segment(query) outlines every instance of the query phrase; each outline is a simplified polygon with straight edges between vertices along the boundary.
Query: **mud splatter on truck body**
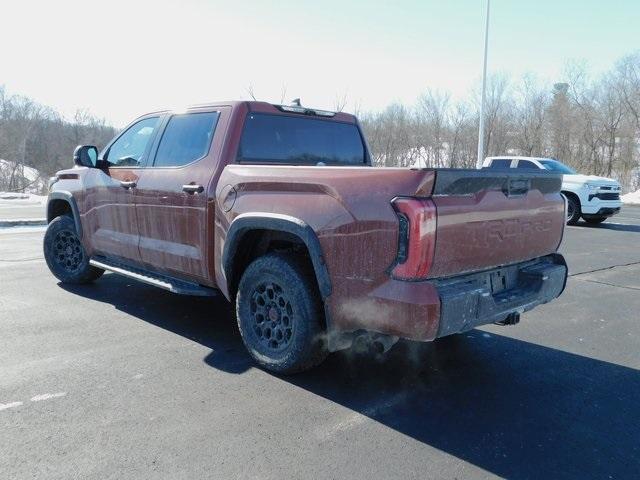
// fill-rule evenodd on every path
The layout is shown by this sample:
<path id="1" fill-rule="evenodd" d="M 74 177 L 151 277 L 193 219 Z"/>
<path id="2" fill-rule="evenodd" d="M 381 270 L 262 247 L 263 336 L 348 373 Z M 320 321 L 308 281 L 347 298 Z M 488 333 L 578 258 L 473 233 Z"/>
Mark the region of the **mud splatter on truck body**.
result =
<path id="1" fill-rule="evenodd" d="M 157 112 L 138 118 L 130 127 L 151 122 L 156 125 L 141 156 L 131 164 L 112 164 L 107 158 L 118 137 L 106 147 L 95 164 L 58 172 L 47 211 L 50 222 L 61 214 L 72 214 L 83 250 L 93 263 L 181 293 L 202 294 L 215 290 L 234 301 L 244 272 L 252 262 L 269 253 L 294 255 L 308 267 L 324 313 L 323 324 L 332 350 L 348 347 L 358 333 L 368 332 L 425 341 L 465 330 L 484 323 L 504 321 L 560 295 L 568 273 L 563 258 L 556 253 L 563 235 L 565 202 L 560 193 L 561 177 L 551 173 L 480 170 L 372 168 L 366 141 L 354 116 L 257 102 L 225 102 L 192 107 L 183 113 Z M 201 114 L 214 118 L 203 156 L 183 165 L 158 166 L 158 154 L 173 120 Z"/>
<path id="2" fill-rule="evenodd" d="M 260 212 L 267 214 L 276 206 L 279 213 L 301 220 L 315 232 L 320 243 L 332 286 L 332 294 L 325 299 L 332 326 L 342 331 L 368 330 L 420 340 L 433 340 L 437 335 L 440 312 L 440 297 L 433 279 L 447 277 L 519 263 L 554 253 L 562 239 L 564 205 L 559 193 L 558 178 L 538 174 L 526 195 L 508 197 L 503 191 L 508 182 L 522 177 L 508 173 L 493 174 L 463 170 L 426 170 L 335 167 L 248 166 L 230 165 L 223 174 L 222 183 L 234 185 L 237 195 L 233 209 L 223 214 L 229 226 L 237 215 Z M 438 212 L 433 262 L 427 277 L 413 281 L 395 279 L 390 273 L 396 261 L 398 246 L 398 217 L 392 206 L 393 199 L 399 197 L 432 198 Z M 451 177 L 463 178 L 464 184 L 451 187 Z M 441 175 L 450 187 L 440 187 L 434 191 Z M 264 196 L 265 190 L 270 192 L 267 205 Z"/>

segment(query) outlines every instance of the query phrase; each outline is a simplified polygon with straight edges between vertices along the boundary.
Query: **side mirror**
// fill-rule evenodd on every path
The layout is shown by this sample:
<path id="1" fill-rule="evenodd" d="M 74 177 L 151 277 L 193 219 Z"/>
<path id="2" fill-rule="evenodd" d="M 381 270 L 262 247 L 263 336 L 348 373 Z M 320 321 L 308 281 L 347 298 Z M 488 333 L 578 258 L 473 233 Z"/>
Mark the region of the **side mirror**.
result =
<path id="1" fill-rule="evenodd" d="M 97 167 L 98 157 L 98 151 L 95 146 L 87 145 L 78 145 L 74 151 L 73 158 L 75 165 L 93 168 Z"/>

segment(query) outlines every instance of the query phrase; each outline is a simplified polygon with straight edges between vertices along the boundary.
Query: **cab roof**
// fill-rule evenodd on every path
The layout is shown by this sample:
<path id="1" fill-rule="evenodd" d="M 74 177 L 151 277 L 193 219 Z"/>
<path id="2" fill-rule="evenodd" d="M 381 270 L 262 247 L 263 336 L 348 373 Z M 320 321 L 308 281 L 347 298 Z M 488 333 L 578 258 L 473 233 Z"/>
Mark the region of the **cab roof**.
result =
<path id="1" fill-rule="evenodd" d="M 235 100 L 233 101 L 217 101 L 194 104 L 190 105 L 185 108 L 169 109 L 147 113 L 142 116 L 155 114 L 174 113 L 178 112 L 182 113 L 206 108 L 227 106 L 235 109 L 245 107 L 250 112 L 291 115 L 300 115 L 338 121 L 348 123 L 357 123 L 357 119 L 354 115 L 342 112 L 335 112 L 298 105 L 285 105 L 273 104 L 261 101 L 251 101 Z"/>

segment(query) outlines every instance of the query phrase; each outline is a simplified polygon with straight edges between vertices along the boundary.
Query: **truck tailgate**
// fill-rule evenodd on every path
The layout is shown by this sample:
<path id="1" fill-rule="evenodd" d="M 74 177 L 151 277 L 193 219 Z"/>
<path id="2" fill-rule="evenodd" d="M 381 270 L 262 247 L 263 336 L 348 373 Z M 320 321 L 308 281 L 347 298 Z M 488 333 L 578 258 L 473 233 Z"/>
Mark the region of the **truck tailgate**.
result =
<path id="1" fill-rule="evenodd" d="M 564 201 L 560 193 L 562 176 L 546 173 L 520 173 L 516 172 L 453 170 L 437 170 L 432 197 L 437 209 L 437 227 L 434 260 L 428 276 L 432 278 L 443 277 L 516 263 L 547 255 L 556 251 L 562 239 L 565 224 Z"/>

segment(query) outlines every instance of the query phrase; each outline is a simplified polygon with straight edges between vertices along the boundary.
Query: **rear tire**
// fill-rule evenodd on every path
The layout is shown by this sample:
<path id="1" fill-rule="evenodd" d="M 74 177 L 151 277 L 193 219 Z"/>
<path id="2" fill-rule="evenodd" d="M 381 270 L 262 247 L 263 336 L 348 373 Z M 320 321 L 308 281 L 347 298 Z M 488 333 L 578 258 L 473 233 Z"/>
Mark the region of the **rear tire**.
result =
<path id="1" fill-rule="evenodd" d="M 63 215 L 56 218 L 48 224 L 43 243 L 45 260 L 52 274 L 63 283 L 74 284 L 83 284 L 91 282 L 97 279 L 103 274 L 104 270 L 89 265 L 89 258 L 77 234 L 73 218 L 67 215 Z"/>
<path id="2" fill-rule="evenodd" d="M 321 363 L 328 355 L 323 324 L 322 307 L 314 277 L 304 264 L 288 255 L 271 253 L 257 259 L 250 264 L 242 275 L 236 297 L 236 310 L 239 329 L 245 346 L 257 363 L 267 370 L 282 374 L 290 374 L 304 371 Z"/>
<path id="3" fill-rule="evenodd" d="M 577 224 L 579 220 L 581 215 L 581 211 L 580 204 L 578 199 L 572 195 L 566 195 L 567 201 L 567 224 L 572 225 Z"/>
<path id="4" fill-rule="evenodd" d="M 583 218 L 587 223 L 592 224 L 599 224 L 605 221 L 608 217 L 600 216 L 589 216 L 587 217 L 583 216 Z"/>

